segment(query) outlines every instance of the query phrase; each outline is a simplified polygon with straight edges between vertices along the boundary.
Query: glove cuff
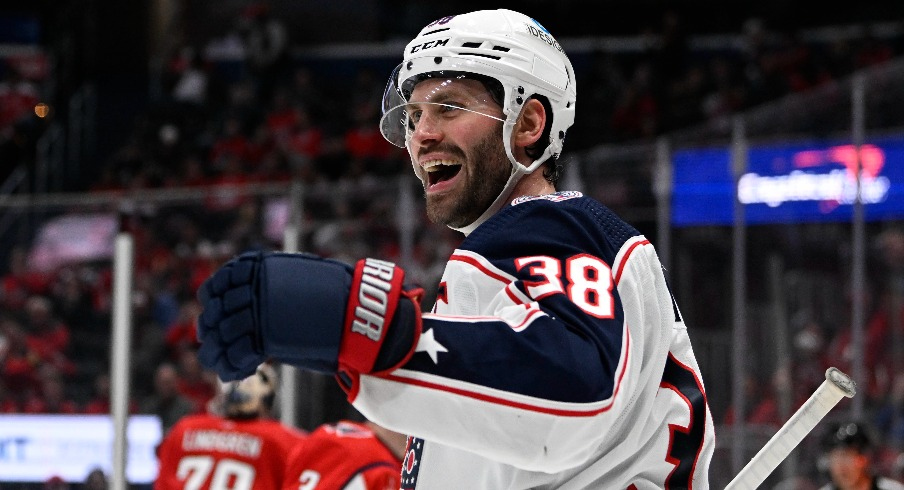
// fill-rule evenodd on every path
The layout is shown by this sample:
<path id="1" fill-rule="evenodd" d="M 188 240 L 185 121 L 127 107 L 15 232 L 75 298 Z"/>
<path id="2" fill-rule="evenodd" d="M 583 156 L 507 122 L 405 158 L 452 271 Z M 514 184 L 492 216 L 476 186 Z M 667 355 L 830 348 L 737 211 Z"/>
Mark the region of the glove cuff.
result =
<path id="1" fill-rule="evenodd" d="M 359 374 L 378 374 L 393 370 L 405 363 L 413 354 L 421 330 L 420 299 L 424 290 L 418 289 L 404 290 L 404 270 L 390 262 L 370 258 L 359 261 L 356 265 L 347 305 L 345 323 L 339 353 L 339 372 L 336 378 L 352 400 L 357 392 Z"/>

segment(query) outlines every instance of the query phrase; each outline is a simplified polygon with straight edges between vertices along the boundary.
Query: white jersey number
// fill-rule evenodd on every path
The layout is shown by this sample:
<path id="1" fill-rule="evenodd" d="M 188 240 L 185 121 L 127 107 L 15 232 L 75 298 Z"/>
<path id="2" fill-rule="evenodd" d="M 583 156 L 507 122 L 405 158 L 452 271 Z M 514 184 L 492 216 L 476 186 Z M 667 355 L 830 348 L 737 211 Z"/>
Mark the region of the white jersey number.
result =
<path id="1" fill-rule="evenodd" d="M 200 490 L 208 477 L 213 472 L 209 490 L 250 490 L 253 486 L 256 472 L 253 466 L 243 462 L 230 459 L 217 460 L 210 456 L 186 456 L 179 461 L 177 472 L 177 478 L 184 483 L 183 490 Z"/>
<path id="2" fill-rule="evenodd" d="M 307 469 L 302 472 L 299 478 L 299 484 L 300 482 L 299 490 L 312 490 L 316 488 L 319 482 L 321 477 L 320 473 L 314 470 Z"/>
<path id="3" fill-rule="evenodd" d="M 530 275 L 543 278 L 537 281 L 524 281 L 527 291 L 535 301 L 552 294 L 566 294 L 571 301 L 589 315 L 602 319 L 613 318 L 615 305 L 612 292 L 613 282 L 610 265 L 591 255 L 579 254 L 566 259 L 564 267 L 565 275 L 564 281 L 567 285 L 563 284 L 562 273 L 563 267 L 559 260 L 548 256 L 532 256 L 515 259 L 515 265 L 519 271 L 527 266 Z"/>

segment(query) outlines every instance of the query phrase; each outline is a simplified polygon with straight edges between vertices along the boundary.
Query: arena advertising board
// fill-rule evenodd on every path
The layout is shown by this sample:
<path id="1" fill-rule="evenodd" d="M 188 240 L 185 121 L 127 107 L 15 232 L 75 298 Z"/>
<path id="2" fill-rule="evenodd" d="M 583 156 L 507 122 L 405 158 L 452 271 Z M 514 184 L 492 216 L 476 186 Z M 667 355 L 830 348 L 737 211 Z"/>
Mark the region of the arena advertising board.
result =
<path id="1" fill-rule="evenodd" d="M 114 432 L 112 419 L 105 415 L 28 415 L 9 414 L 0 416 L 0 481 L 17 482 L 45 482 L 54 477 L 58 477 L 70 483 L 82 483 L 92 469 L 101 468 L 109 477 L 112 473 Z M 158 417 L 149 415 L 135 415 L 128 417 L 127 436 L 126 480 L 135 484 L 151 484 L 157 475 L 157 462 L 155 450 L 162 437 L 162 428 Z"/>
<path id="2" fill-rule="evenodd" d="M 857 186 L 855 175 L 857 164 L 856 147 L 848 142 L 820 142 L 751 147 L 747 154 L 747 165 L 737 182 L 737 198 L 744 206 L 745 221 L 749 224 L 852 221 Z M 672 222 L 673 226 L 730 225 L 734 222 L 735 181 L 732 169 L 731 150 L 726 147 L 675 151 L 673 155 L 673 175 Z M 862 200 L 865 220 L 899 219 L 904 216 L 904 137 L 871 140 L 861 146 Z"/>

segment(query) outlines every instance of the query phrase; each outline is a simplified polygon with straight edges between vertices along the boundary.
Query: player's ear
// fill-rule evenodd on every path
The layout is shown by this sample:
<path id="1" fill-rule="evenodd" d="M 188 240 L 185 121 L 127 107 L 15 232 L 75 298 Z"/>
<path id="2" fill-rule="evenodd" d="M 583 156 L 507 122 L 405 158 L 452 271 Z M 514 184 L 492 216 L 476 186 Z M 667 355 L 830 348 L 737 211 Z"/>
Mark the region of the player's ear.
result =
<path id="1" fill-rule="evenodd" d="M 542 136 L 544 128 L 546 124 L 547 114 L 543 103 L 535 98 L 532 98 L 527 101 L 522 109 L 513 131 L 513 147 L 527 147 L 537 142 Z"/>

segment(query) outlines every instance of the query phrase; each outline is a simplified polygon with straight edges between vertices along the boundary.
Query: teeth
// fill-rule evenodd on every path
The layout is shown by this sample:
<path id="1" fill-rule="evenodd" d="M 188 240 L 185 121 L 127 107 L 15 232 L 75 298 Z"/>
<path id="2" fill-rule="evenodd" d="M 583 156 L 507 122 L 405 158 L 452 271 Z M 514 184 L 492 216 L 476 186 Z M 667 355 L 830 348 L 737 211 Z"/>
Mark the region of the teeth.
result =
<path id="1" fill-rule="evenodd" d="M 425 162 L 422 166 L 425 171 L 428 172 L 438 171 L 441 166 L 460 166 L 461 164 L 453 161 L 445 160 L 430 160 L 432 161 Z"/>

